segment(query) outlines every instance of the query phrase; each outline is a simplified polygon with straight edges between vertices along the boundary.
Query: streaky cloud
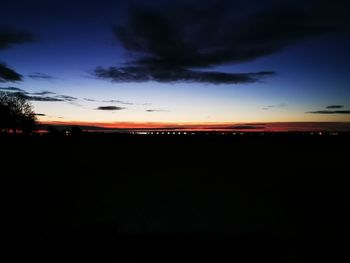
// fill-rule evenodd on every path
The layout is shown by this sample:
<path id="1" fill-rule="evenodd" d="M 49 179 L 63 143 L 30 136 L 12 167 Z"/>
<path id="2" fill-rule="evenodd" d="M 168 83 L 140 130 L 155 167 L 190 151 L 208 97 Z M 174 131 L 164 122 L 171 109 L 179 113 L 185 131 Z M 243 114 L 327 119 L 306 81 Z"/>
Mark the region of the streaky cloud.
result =
<path id="1" fill-rule="evenodd" d="M 14 87 L 10 87 L 2 88 L 0 86 L 0 90 L 3 90 L 14 96 L 19 96 L 24 98 L 30 101 L 54 102 L 67 102 L 71 103 L 76 102 L 77 98 L 71 96 L 63 95 L 55 95 L 57 93 L 49 91 L 33 92 L 28 92 L 22 89 Z M 54 95 L 56 96 L 47 96 L 49 95 Z"/>
<path id="2" fill-rule="evenodd" d="M 91 102 L 95 102 L 98 100 L 88 98 L 84 98 L 85 101 Z"/>
<path id="3" fill-rule="evenodd" d="M 11 93 L 15 96 L 19 96 L 24 98 L 28 100 L 29 101 L 33 101 L 50 102 L 62 102 L 65 100 L 54 97 L 46 96 L 33 96 L 28 94 L 30 93 L 16 92 L 15 93 Z"/>
<path id="4" fill-rule="evenodd" d="M 24 90 L 19 88 L 13 87 L 0 87 L 0 90 L 10 92 L 25 92 Z"/>
<path id="5" fill-rule="evenodd" d="M 64 95 L 56 95 L 55 98 L 59 99 L 63 99 L 61 100 L 71 102 L 73 101 L 75 101 L 78 99 L 75 97 Z"/>
<path id="6" fill-rule="evenodd" d="M 271 76 L 275 74 L 274 72 L 237 73 L 227 73 L 211 71 L 211 72 L 198 71 L 182 69 L 172 69 L 172 70 L 157 68 L 135 67 L 125 67 L 121 68 L 111 67 L 107 68 L 100 67 L 96 68 L 94 73 L 98 78 L 112 81 L 113 82 L 139 82 L 154 81 L 166 83 L 177 82 L 187 82 L 191 83 L 196 82 L 200 83 L 223 84 L 255 83 L 261 80 L 262 78 Z"/>
<path id="7" fill-rule="evenodd" d="M 281 104 L 276 104 L 267 106 L 262 109 L 267 110 L 268 110 L 276 108 L 283 108 L 287 106 L 285 103 L 279 103 Z"/>
<path id="8" fill-rule="evenodd" d="M 30 78 L 36 80 L 53 80 L 56 78 L 54 77 L 44 73 L 36 72 L 27 76 Z"/>
<path id="9" fill-rule="evenodd" d="M 127 105 L 134 105 L 134 103 L 124 101 L 120 100 L 104 100 L 101 102 L 108 103 L 115 103 Z"/>
<path id="10" fill-rule="evenodd" d="M 148 109 L 145 111 L 149 113 L 160 112 L 171 112 L 169 110 L 155 109 Z"/>
<path id="11" fill-rule="evenodd" d="M 313 114 L 350 114 L 350 110 L 340 110 L 336 111 L 328 110 L 323 110 L 319 111 L 314 111 L 308 112 L 306 113 Z"/>
<path id="12" fill-rule="evenodd" d="M 95 110 L 110 111 L 118 111 L 126 109 L 127 108 L 115 106 L 101 106 L 99 107 Z"/>
<path id="13" fill-rule="evenodd" d="M 40 92 L 29 93 L 32 95 L 41 96 L 49 95 L 52 95 L 57 94 L 55 92 L 45 91 L 42 91 Z"/>
<path id="14" fill-rule="evenodd" d="M 326 109 L 341 109 L 345 107 L 342 105 L 329 105 L 331 106 L 327 106 Z"/>

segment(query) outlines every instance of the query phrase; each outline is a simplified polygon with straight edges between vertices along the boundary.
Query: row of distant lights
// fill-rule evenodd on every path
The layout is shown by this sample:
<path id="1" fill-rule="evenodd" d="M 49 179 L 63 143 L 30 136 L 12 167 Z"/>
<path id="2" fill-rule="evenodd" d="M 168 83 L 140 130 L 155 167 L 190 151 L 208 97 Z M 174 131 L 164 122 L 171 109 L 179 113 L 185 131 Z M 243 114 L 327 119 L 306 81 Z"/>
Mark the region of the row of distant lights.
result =
<path id="1" fill-rule="evenodd" d="M 325 135 L 334 136 L 338 136 L 339 135 L 338 132 L 323 133 L 321 132 L 317 133 L 311 132 L 310 135 L 321 135 L 319 136 Z"/>
<path id="2" fill-rule="evenodd" d="M 149 132 L 140 131 L 136 132 L 131 132 L 128 134 L 139 135 L 211 135 L 214 133 L 191 132 Z M 245 135 L 245 133 L 243 132 L 237 133 L 233 133 L 225 132 L 227 133 L 222 132 L 224 133 L 215 133 L 213 134 L 222 135 Z M 261 133 L 261 135 L 266 135 L 263 133 Z"/>
<path id="3" fill-rule="evenodd" d="M 143 132 L 130 132 L 130 134 L 139 135 L 194 135 L 201 134 L 210 135 L 210 133 L 205 133 L 187 132 L 145 132 L 141 131 Z M 233 136 L 234 135 L 244 135 L 244 133 L 232 133 Z M 220 135 L 226 135 L 231 134 L 231 133 L 217 133 Z"/>
<path id="4" fill-rule="evenodd" d="M 205 133 L 187 132 L 149 132 L 139 131 L 137 132 L 130 132 L 130 134 L 137 135 L 194 135 L 201 134 L 210 135 L 210 133 Z M 340 134 L 337 132 L 324 133 L 322 132 L 310 132 L 309 134 L 313 136 L 316 135 L 323 136 L 321 135 L 337 136 Z M 245 135 L 244 131 L 239 133 L 216 133 L 219 135 Z M 264 133 L 260 133 L 258 134 L 263 136 L 266 134 Z"/>

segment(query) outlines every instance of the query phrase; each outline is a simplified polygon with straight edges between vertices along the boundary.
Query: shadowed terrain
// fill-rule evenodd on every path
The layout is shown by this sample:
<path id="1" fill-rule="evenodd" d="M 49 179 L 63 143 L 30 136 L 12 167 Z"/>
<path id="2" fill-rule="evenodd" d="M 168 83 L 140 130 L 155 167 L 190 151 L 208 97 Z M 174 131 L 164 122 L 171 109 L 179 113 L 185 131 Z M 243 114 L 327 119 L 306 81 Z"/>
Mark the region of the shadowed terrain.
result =
<path id="1" fill-rule="evenodd" d="M 340 238 L 345 235 L 346 224 L 345 219 L 347 188 L 346 184 L 347 154 L 350 144 L 349 135 L 313 137 L 289 134 L 232 137 L 228 136 L 149 136 L 104 134 L 85 134 L 80 137 L 56 137 L 44 136 L 0 138 L 1 156 L 1 198 L 4 202 L 1 220 L 2 241 L 6 244 L 3 248 L 15 258 L 56 259 L 60 258 L 91 259 L 103 260 L 109 258 L 131 261 L 149 258 L 154 261 L 207 260 L 218 262 L 268 260 L 272 262 L 300 262 L 344 255 L 346 250 Z"/>

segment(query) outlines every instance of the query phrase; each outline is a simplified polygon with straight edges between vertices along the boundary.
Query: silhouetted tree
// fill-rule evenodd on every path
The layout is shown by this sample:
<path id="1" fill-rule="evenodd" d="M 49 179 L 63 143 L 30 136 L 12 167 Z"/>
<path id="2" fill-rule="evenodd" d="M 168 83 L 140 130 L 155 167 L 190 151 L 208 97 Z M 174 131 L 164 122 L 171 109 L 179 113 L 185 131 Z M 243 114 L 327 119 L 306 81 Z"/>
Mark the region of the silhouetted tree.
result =
<path id="1" fill-rule="evenodd" d="M 27 134 L 32 132 L 35 127 L 36 123 L 36 116 L 34 112 L 31 104 L 27 101 L 25 97 L 21 96 L 21 95 L 3 92 L 0 92 L 0 133 L 7 132 L 19 133 L 23 133 Z"/>

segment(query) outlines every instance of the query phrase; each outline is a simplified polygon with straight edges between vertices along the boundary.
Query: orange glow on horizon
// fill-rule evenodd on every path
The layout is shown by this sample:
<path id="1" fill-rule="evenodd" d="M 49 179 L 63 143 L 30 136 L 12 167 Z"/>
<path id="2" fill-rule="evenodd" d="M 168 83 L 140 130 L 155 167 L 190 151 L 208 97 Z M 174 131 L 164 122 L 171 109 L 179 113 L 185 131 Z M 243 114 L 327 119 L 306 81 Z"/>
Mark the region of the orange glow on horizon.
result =
<path id="1" fill-rule="evenodd" d="M 100 127 L 110 129 L 124 129 L 129 130 L 146 129 L 150 130 L 155 129 L 164 129 L 199 130 L 211 131 L 220 130 L 227 130 L 262 131 L 278 132 L 295 131 L 350 131 L 350 122 L 285 122 L 263 123 L 256 122 L 254 123 L 216 123 L 212 122 L 198 123 L 176 123 L 154 122 L 113 122 L 113 123 L 97 122 L 64 121 L 49 121 L 47 122 L 41 122 L 41 124 L 46 125 L 85 126 Z"/>

